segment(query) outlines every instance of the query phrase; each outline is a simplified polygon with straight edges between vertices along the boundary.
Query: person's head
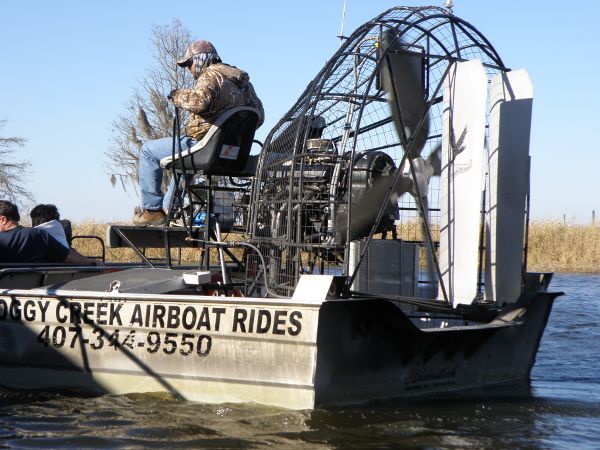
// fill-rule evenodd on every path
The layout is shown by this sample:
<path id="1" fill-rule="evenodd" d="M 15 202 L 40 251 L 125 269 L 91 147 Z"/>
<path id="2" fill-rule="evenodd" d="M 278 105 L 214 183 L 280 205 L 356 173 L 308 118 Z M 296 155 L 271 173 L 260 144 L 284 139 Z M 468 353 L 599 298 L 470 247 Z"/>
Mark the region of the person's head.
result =
<path id="1" fill-rule="evenodd" d="M 221 62 L 221 60 L 213 44 L 204 40 L 199 40 L 191 43 L 188 47 L 183 57 L 177 60 L 177 64 L 182 67 L 185 67 L 189 69 L 194 77 L 197 78 L 203 70 L 211 64 Z"/>
<path id="2" fill-rule="evenodd" d="M 39 204 L 32 209 L 30 213 L 32 224 L 34 227 L 47 222 L 54 220 L 60 220 L 60 216 L 56 206 L 52 204 Z"/>
<path id="3" fill-rule="evenodd" d="M 9 201 L 5 200 L 0 200 L 0 231 L 4 231 L 15 227 L 18 223 L 20 219 L 18 208 L 15 204 Z"/>

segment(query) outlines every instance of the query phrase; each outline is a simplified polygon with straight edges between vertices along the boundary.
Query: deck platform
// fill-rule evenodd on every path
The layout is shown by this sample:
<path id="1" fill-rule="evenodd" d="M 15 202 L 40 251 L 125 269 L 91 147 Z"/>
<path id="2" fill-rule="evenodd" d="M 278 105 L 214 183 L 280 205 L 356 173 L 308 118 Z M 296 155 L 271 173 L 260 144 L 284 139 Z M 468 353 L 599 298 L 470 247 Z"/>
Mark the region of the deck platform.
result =
<path id="1" fill-rule="evenodd" d="M 198 242 L 187 240 L 188 236 L 188 231 L 186 227 L 145 226 L 115 225 L 110 225 L 107 229 L 106 243 L 108 247 L 113 248 L 132 247 L 132 245 L 138 248 L 164 248 L 167 241 L 170 248 L 187 247 L 193 248 L 201 246 Z M 203 227 L 198 227 L 192 231 L 192 235 L 193 239 L 205 239 L 205 231 Z"/>

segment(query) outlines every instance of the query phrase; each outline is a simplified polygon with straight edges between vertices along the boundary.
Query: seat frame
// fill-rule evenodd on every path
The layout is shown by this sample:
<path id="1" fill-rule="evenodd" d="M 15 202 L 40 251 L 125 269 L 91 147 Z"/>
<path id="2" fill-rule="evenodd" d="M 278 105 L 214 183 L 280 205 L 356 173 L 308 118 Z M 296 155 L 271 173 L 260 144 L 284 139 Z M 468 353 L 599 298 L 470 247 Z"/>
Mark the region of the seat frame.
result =
<path id="1" fill-rule="evenodd" d="M 213 196 L 215 191 L 232 189 L 213 186 L 212 176 L 249 177 L 255 175 L 251 167 L 256 165 L 256 158 L 250 157 L 250 149 L 254 141 L 254 133 L 261 118 L 261 110 L 246 106 L 241 106 L 228 109 L 218 116 L 206 135 L 188 150 L 177 149 L 177 145 L 180 141 L 179 136 L 174 136 L 172 155 L 161 159 L 160 163 L 163 168 L 172 171 L 175 185 L 167 213 L 167 220 L 172 221 L 178 211 L 191 239 L 198 227 L 194 225 L 193 206 L 201 204 L 205 207 L 206 217 L 203 227 L 206 231 L 204 235 L 205 239 L 221 242 L 221 225 L 219 215 L 216 214 L 213 221 Z M 227 128 L 228 122 L 241 114 L 242 129 L 237 136 L 231 128 Z M 210 257 L 205 244 L 201 246 L 203 250 L 200 266 L 210 267 Z M 205 185 L 192 185 L 191 178 L 197 175 L 205 177 L 207 181 Z M 225 267 L 223 249 L 219 247 L 219 257 L 223 271 Z M 188 198 L 190 213 L 186 214 L 184 206 L 184 197 Z M 174 135 L 178 132 L 178 114 L 176 114 L 176 126 L 174 126 Z M 202 200 L 199 194 L 202 190 L 207 192 L 206 199 Z M 224 270 L 223 279 L 227 278 Z M 248 125 L 244 121 L 251 121 Z"/>

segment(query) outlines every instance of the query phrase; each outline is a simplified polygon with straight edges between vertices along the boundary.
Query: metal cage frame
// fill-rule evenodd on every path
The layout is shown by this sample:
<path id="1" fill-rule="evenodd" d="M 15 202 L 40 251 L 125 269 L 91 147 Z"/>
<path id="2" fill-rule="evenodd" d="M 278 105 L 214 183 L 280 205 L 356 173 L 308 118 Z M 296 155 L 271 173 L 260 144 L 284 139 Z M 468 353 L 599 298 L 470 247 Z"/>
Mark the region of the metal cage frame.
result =
<path id="1" fill-rule="evenodd" d="M 403 224 L 421 216 L 428 231 L 413 237 L 435 255 L 435 224 L 430 223 L 420 199 L 394 200 L 391 188 L 378 193 L 376 215 L 372 213 L 358 231 L 363 205 L 380 178 L 386 176 L 398 178 L 403 171 L 415 178 L 411 149 L 417 134 L 428 122 L 425 157 L 441 139 L 441 89 L 451 63 L 478 58 L 489 75 L 508 70 L 491 44 L 474 26 L 443 9 L 435 7 L 395 7 L 357 28 L 347 39 L 267 136 L 260 158 L 253 190 L 249 229 L 250 241 L 265 256 L 268 288 L 282 295 L 292 294 L 301 273 L 328 273 L 347 277 L 345 289 L 348 293 L 365 253 L 364 247 L 356 266 L 349 267 L 350 243 L 359 239 L 368 243 L 374 238 L 412 240 L 398 231 Z M 419 56 L 422 61 L 421 77 L 426 108 L 412 137 L 395 133 L 389 100 L 381 86 L 381 69 L 385 66 L 390 48 L 381 51 L 382 36 L 389 30 L 400 39 L 405 53 Z M 435 211 L 435 187 L 429 186 L 427 195 L 434 199 L 431 211 Z"/>

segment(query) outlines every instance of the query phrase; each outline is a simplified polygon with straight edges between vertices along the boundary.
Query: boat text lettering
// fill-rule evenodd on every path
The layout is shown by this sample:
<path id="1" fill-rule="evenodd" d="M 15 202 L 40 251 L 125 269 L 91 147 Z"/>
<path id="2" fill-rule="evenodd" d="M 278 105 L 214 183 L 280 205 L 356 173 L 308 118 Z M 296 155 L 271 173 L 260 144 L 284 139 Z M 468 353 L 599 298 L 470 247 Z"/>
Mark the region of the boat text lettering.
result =
<path id="1" fill-rule="evenodd" d="M 200 357 L 208 356 L 212 347 L 212 337 L 208 335 L 197 335 L 190 333 L 180 333 L 170 332 L 162 333 L 154 331 L 148 332 L 145 336 L 141 333 L 136 333 L 136 330 L 115 330 L 111 333 L 107 333 L 104 329 L 96 327 L 90 329 L 77 326 L 66 327 L 62 326 L 53 326 L 46 325 L 37 336 L 37 341 L 48 347 L 60 348 L 64 347 L 73 348 L 85 346 L 93 350 L 98 350 L 111 347 L 122 350 L 139 348 L 144 349 L 149 353 L 156 353 L 160 351 L 166 355 L 179 354 L 185 356 L 194 354 Z"/>
<path id="2" fill-rule="evenodd" d="M 178 305 L 170 305 L 168 306 L 157 304 L 158 305 L 146 304 L 144 309 L 141 304 L 136 304 L 130 321 L 129 326 L 169 328 L 172 329 L 182 327 L 187 330 L 193 330 L 220 331 L 221 321 L 222 316 L 227 310 L 221 307 L 202 307 L 201 310 L 193 306 L 188 306 L 182 307 Z"/>
<path id="3" fill-rule="evenodd" d="M 242 307 L 238 305 L 200 305 L 190 304 L 139 302 L 107 300 L 93 301 L 95 300 L 68 301 L 64 299 L 48 300 L 5 298 L 0 298 L 0 320 L 7 320 L 29 322 L 37 322 L 62 325 L 67 329 L 86 325 L 99 328 L 112 327 L 126 329 L 150 329 L 197 333 L 226 333 L 287 336 L 295 337 L 301 335 L 304 317 L 303 312 L 296 310 L 261 307 Z"/>
<path id="4" fill-rule="evenodd" d="M 4 299 L 0 299 L 0 320 L 10 319 L 14 320 L 37 321 L 35 320 L 46 321 L 46 313 L 49 306 L 49 302 L 29 300 L 22 303 L 18 300 L 13 300 L 9 306 Z"/>
<path id="5" fill-rule="evenodd" d="M 234 312 L 233 327 L 233 332 L 250 333 L 256 333 L 260 334 L 269 333 L 281 335 L 288 334 L 292 336 L 298 335 L 301 330 L 301 324 L 299 320 L 303 317 L 300 311 L 293 311 L 288 315 L 288 311 L 282 310 L 273 311 L 262 309 L 249 309 L 236 308 Z"/>

